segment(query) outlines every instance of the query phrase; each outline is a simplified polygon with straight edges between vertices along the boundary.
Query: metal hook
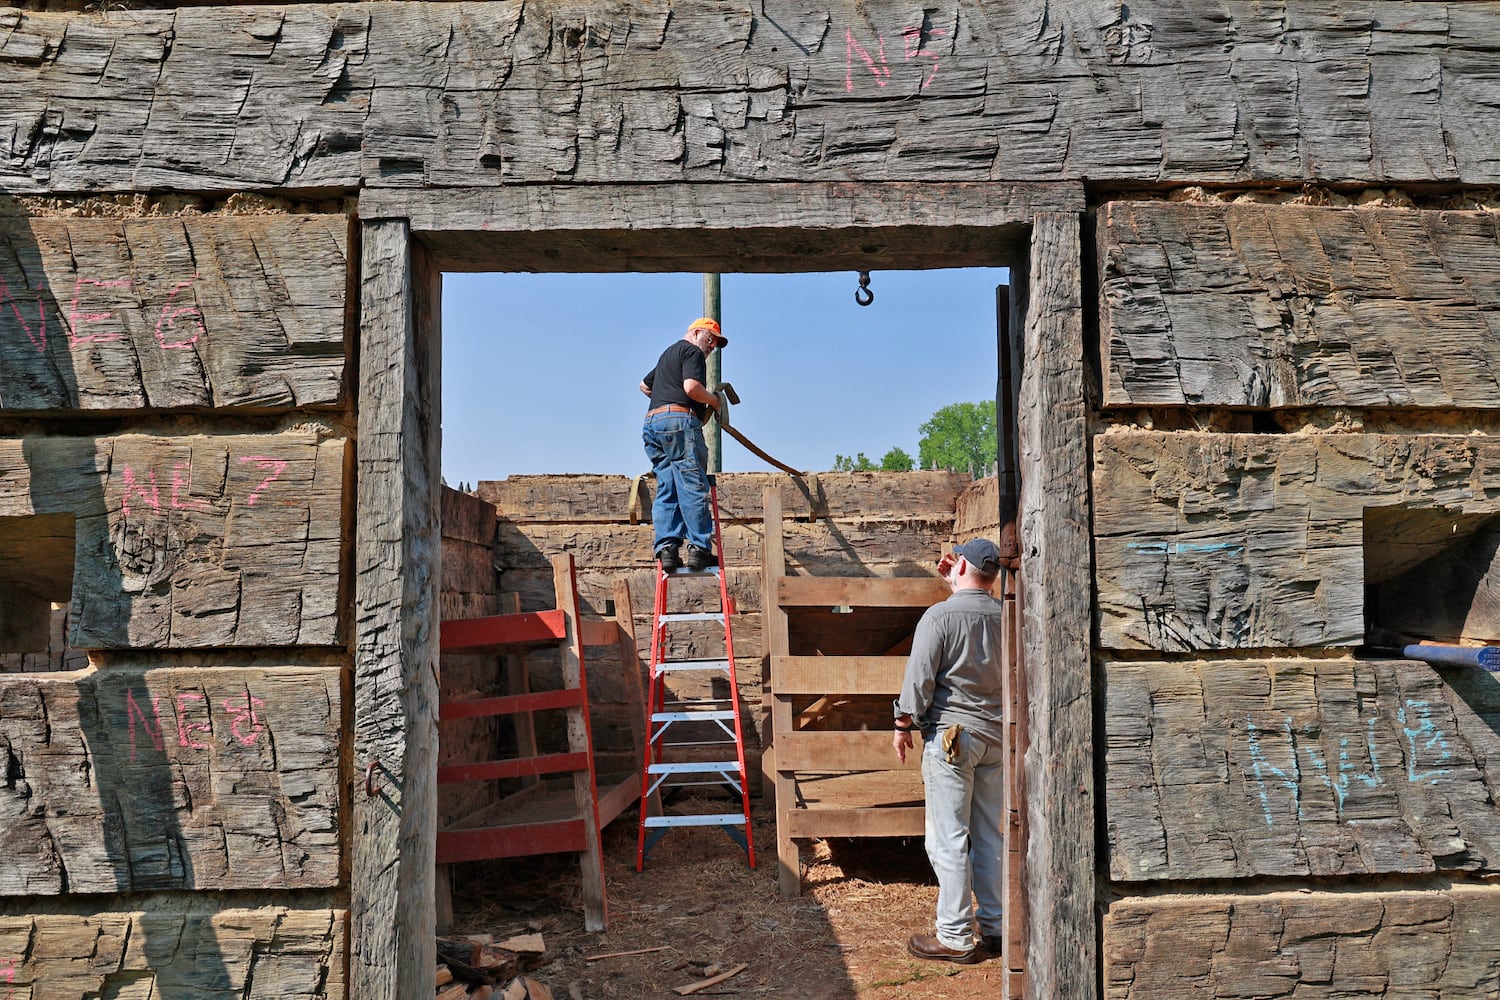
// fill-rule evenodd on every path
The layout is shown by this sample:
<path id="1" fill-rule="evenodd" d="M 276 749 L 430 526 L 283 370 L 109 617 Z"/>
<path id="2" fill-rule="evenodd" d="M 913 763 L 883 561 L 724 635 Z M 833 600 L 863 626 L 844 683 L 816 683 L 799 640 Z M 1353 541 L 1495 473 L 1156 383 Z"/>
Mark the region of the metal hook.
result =
<path id="1" fill-rule="evenodd" d="M 854 294 L 855 302 L 861 306 L 869 306 L 875 299 L 874 293 L 869 289 L 870 279 L 870 271 L 859 271 L 859 287 Z"/>
<path id="2" fill-rule="evenodd" d="M 365 771 L 365 789 L 367 797 L 372 797 L 378 795 L 381 790 L 381 784 L 375 777 L 375 771 L 379 765 L 377 759 L 371 759 L 367 764 Z"/>

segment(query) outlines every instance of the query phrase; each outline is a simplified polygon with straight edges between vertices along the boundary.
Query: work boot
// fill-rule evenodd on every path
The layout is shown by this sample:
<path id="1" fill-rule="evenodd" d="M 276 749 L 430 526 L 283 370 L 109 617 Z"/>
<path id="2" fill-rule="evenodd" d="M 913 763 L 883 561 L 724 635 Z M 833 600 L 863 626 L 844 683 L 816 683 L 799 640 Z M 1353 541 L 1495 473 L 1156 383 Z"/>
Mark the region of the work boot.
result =
<path id="1" fill-rule="evenodd" d="M 718 560 L 710 549 L 700 548 L 694 545 L 688 544 L 685 565 L 689 570 L 698 571 L 718 565 Z"/>
<path id="2" fill-rule="evenodd" d="M 677 570 L 682 564 L 678 546 L 674 544 L 668 544 L 657 550 L 655 554 L 663 572 L 671 573 Z"/>
<path id="3" fill-rule="evenodd" d="M 973 964 L 979 962 L 983 957 L 977 947 L 971 947 L 966 951 L 952 949 L 943 944 L 935 935 L 915 934 L 910 937 L 907 948 L 908 952 L 915 957 L 931 960 L 952 962 L 958 964 Z"/>

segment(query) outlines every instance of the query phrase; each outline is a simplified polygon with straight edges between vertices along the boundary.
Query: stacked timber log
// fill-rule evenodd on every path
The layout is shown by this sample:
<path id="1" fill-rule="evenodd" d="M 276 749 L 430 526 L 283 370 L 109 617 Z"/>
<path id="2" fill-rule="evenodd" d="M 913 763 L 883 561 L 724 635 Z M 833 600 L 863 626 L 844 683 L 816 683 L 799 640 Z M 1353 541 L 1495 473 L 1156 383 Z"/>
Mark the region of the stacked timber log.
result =
<path id="1" fill-rule="evenodd" d="M 1361 656 L 1367 637 L 1381 629 L 1444 642 L 1492 641 L 1500 632 L 1492 594 L 1500 500 L 1500 423 L 1494 418 L 1500 357 L 1500 243 L 1491 213 L 1115 201 L 1098 210 L 1102 430 L 1092 441 L 1097 645 L 1101 662 L 1107 862 L 1112 894 L 1103 923 L 1104 991 L 1113 1000 L 1185 996 L 1477 996 L 1491 989 L 1500 951 L 1484 927 L 1500 907 L 1500 891 L 1484 879 L 1500 871 L 1499 683 L 1483 671 Z"/>
<path id="2" fill-rule="evenodd" d="M 349 400 L 344 390 L 349 323 L 350 220 L 343 216 L 52 218 L 7 214 L 0 223 L 0 411 L 41 414 L 0 440 L 0 642 L 7 672 L 0 679 L 0 753 L 8 763 L 0 827 L 7 858 L 0 868 L 0 981 L 32 997 L 121 995 L 330 997 L 345 994 L 349 932 L 347 897 L 340 896 L 350 831 L 345 792 L 349 615 L 344 570 L 350 553 Z M 106 424 L 78 419 L 105 413 Z"/>

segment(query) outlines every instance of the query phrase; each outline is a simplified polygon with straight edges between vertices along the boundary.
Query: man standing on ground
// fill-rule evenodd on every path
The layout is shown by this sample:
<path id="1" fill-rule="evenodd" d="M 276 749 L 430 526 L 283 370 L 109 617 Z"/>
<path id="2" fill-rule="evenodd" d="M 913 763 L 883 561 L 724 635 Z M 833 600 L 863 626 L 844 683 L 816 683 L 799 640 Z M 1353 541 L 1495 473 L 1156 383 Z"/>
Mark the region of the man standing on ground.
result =
<path id="1" fill-rule="evenodd" d="M 918 624 L 899 696 L 894 703 L 894 750 L 904 763 L 914 728 L 923 734 L 922 769 L 926 801 L 926 851 L 939 883 L 935 934 L 913 934 L 907 948 L 915 957 L 968 964 L 983 957 L 975 939 L 973 897 L 977 897 L 980 934 L 989 950 L 998 951 L 1001 931 L 1002 873 L 1002 604 L 989 593 L 1002 566 L 1001 549 L 988 539 L 976 538 L 956 547 L 938 563 L 953 596 L 926 610 Z"/>
<path id="2" fill-rule="evenodd" d="M 710 318 L 699 318 L 689 326 L 683 338 L 666 349 L 638 386 L 650 399 L 643 429 L 643 442 L 657 481 L 653 505 L 654 555 L 664 571 L 671 572 L 683 565 L 697 571 L 718 563 L 712 548 L 713 529 L 707 473 L 707 445 L 701 428 L 710 410 L 717 411 L 719 399 L 706 388 L 706 357 L 714 350 L 728 344 L 717 322 Z M 685 561 L 679 547 L 685 538 L 688 546 Z"/>

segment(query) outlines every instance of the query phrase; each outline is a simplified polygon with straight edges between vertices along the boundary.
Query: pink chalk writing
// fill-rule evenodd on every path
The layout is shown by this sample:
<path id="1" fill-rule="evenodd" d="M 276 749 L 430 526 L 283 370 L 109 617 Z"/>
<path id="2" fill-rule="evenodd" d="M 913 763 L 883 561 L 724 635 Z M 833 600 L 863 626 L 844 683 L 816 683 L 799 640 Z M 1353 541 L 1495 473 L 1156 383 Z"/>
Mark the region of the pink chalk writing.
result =
<path id="1" fill-rule="evenodd" d="M 163 751 L 168 739 L 167 729 L 175 729 L 176 746 L 197 750 L 210 750 L 215 729 L 210 711 L 210 703 L 203 693 L 195 690 L 178 691 L 166 696 L 168 713 L 165 723 L 161 714 L 163 695 L 150 695 L 128 687 L 125 692 L 125 707 L 130 760 L 134 762 L 149 740 L 151 750 Z M 220 740 L 227 747 L 235 742 L 246 747 L 255 746 L 267 728 L 262 711 L 265 701 L 246 693 L 221 700 L 218 704 L 228 724 L 219 726 Z"/>
<path id="2" fill-rule="evenodd" d="M 211 733 L 212 728 L 209 723 L 189 721 L 187 717 L 187 702 L 204 702 L 203 695 L 196 692 L 178 692 L 175 698 L 174 705 L 176 712 L 179 746 L 188 747 L 195 749 L 209 749 L 209 744 L 192 738 L 191 734 L 199 732 Z"/>
<path id="3" fill-rule="evenodd" d="M 137 754 L 137 720 L 151 739 L 153 748 L 158 751 L 163 749 L 163 736 L 159 714 L 160 696 L 151 699 L 151 714 L 149 719 L 135 699 L 133 689 L 126 688 L 126 709 L 131 761 L 135 761 Z"/>
<path id="4" fill-rule="evenodd" d="M 45 290 L 45 283 L 39 284 L 35 290 L 35 310 L 34 325 L 23 316 L 18 301 L 3 278 L 0 278 L 0 304 L 8 304 L 17 321 L 38 353 L 44 353 L 46 346 L 46 319 L 43 304 L 43 294 Z"/>
<path id="5" fill-rule="evenodd" d="M 80 276 L 75 279 L 73 296 L 70 305 L 67 324 L 70 349 L 75 349 L 82 345 L 90 343 L 105 343 L 121 339 L 124 333 L 118 332 L 81 335 L 79 331 L 82 324 L 101 323 L 111 319 L 116 315 L 112 312 L 80 312 L 79 303 L 84 286 L 89 285 L 105 288 L 128 287 L 131 283 L 129 279 L 96 280 Z"/>
<path id="6" fill-rule="evenodd" d="M 253 506 L 267 487 L 282 475 L 289 461 L 263 456 L 244 456 L 239 458 L 240 463 L 254 462 L 259 468 L 271 471 L 269 475 L 255 488 L 246 500 L 247 506 Z"/>
<path id="7" fill-rule="evenodd" d="M 0 979 L 10 987 L 6 992 L 4 1000 L 12 1000 L 15 994 L 13 985 L 15 981 L 19 960 L 12 958 L 0 958 Z"/>
<path id="8" fill-rule="evenodd" d="M 210 507 L 205 500 L 192 498 L 182 495 L 184 489 L 190 484 L 191 476 L 191 462 L 180 462 L 173 465 L 173 471 L 171 497 L 171 507 L 175 509 L 198 510 L 206 510 Z"/>
<path id="9" fill-rule="evenodd" d="M 227 699 L 221 702 L 221 707 L 232 716 L 231 730 L 240 743 L 246 746 L 254 745 L 260 732 L 266 727 L 259 721 L 255 706 L 264 706 L 264 701 L 246 694 L 240 697 Z M 246 732 L 241 731 L 242 724 L 248 727 Z"/>
<path id="10" fill-rule="evenodd" d="M 891 72 L 887 60 L 883 36 L 877 36 L 877 45 L 874 55 L 855 39 L 852 30 L 846 29 L 846 91 L 851 92 L 855 89 L 855 75 L 856 59 L 862 62 L 878 87 L 884 88 L 890 80 Z M 922 59 L 931 60 L 931 69 L 922 80 L 917 89 L 924 89 L 931 84 L 937 75 L 940 56 L 924 47 L 930 38 L 947 36 L 945 31 L 928 27 L 924 21 L 923 25 L 909 27 L 902 30 L 903 52 L 903 63 L 910 63 L 914 60 Z"/>
<path id="11" fill-rule="evenodd" d="M 199 276 L 196 271 L 191 279 L 178 282 L 172 289 L 167 298 L 167 302 L 156 324 L 155 335 L 160 346 L 164 349 L 184 349 L 192 347 L 198 340 L 206 332 L 201 311 L 195 304 L 186 306 L 174 305 L 174 301 L 180 292 L 192 286 Z M 179 320 L 183 320 L 186 326 L 185 318 L 191 318 L 191 336 L 168 342 L 167 333 L 178 334 L 174 328 Z"/>
<path id="12" fill-rule="evenodd" d="M 129 463 L 119 462 L 118 469 L 122 484 L 121 507 L 124 518 L 130 518 L 141 505 L 159 515 L 164 508 L 156 468 L 146 468 L 139 472 Z M 192 472 L 191 460 L 173 463 L 170 476 L 171 486 L 165 510 L 209 511 L 211 507 L 209 500 L 190 496 Z M 281 477 L 290 461 L 261 455 L 239 457 L 239 463 L 251 463 L 267 473 L 244 498 L 247 506 L 255 506 L 271 484 Z"/>
<path id="13" fill-rule="evenodd" d="M 143 500 L 153 511 L 160 512 L 161 508 L 158 489 L 154 470 L 147 470 L 148 479 L 150 486 L 149 491 L 138 483 L 134 470 L 128 463 L 122 466 L 122 476 L 124 483 L 122 498 L 122 509 L 125 517 L 130 517 L 132 512 L 131 501 L 132 493 Z"/>
<path id="14" fill-rule="evenodd" d="M 120 329 L 85 332 L 89 327 L 103 325 L 117 318 L 118 310 L 90 308 L 87 299 L 95 296 L 94 289 L 130 289 L 136 286 L 131 278 L 99 279 L 78 275 L 75 279 L 64 325 L 70 350 L 91 345 L 123 340 L 124 334 Z M 154 336 L 161 350 L 190 349 L 207 333 L 201 308 L 182 293 L 194 287 L 201 275 L 195 271 L 191 278 L 176 282 L 169 291 L 154 325 Z M 45 301 L 46 285 L 43 281 L 30 290 L 35 302 L 34 317 L 24 315 L 21 307 L 26 288 L 17 293 L 0 277 L 0 312 L 7 307 L 37 352 L 45 353 L 48 342 Z"/>
<path id="15" fill-rule="evenodd" d="M 851 30 L 846 29 L 846 91 L 854 90 L 853 75 L 853 56 L 858 55 L 864 62 L 867 68 L 874 77 L 877 85 L 883 88 L 889 79 L 890 72 L 886 62 L 883 38 L 879 38 L 878 61 L 861 45 L 855 41 Z"/>

